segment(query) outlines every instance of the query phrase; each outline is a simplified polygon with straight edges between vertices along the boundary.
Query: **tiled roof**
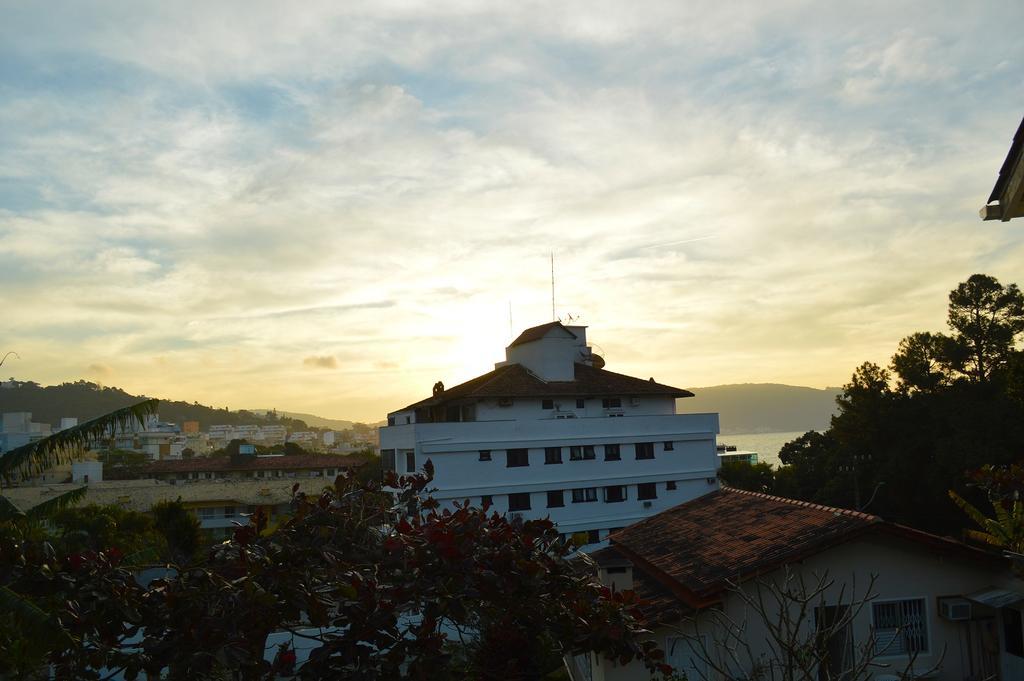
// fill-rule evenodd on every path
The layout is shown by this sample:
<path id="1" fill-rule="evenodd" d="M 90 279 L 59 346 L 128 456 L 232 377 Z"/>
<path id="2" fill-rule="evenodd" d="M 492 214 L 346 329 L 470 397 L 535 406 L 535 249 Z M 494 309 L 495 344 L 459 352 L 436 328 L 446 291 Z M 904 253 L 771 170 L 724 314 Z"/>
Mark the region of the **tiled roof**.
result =
<path id="1" fill-rule="evenodd" d="M 1024 120 L 1023 118 L 1015 134 L 1009 151 L 1001 167 L 995 184 L 988 200 L 989 203 L 999 200 L 1005 189 L 1006 185 L 1009 181 L 1015 164 L 1020 162 L 1024 153 Z"/>
<path id="2" fill-rule="evenodd" d="M 874 515 L 734 489 L 724 488 L 660 513 L 611 535 L 611 546 L 630 559 L 638 570 L 691 607 L 702 607 L 714 602 L 731 581 L 738 581 L 767 572 L 870 531 L 883 531 L 911 541 L 930 545 L 946 553 L 954 550 L 991 561 L 993 555 L 955 541 L 886 522 Z"/>
<path id="3" fill-rule="evenodd" d="M 251 457 L 235 462 L 228 456 L 214 457 L 198 457 L 190 459 L 155 461 L 145 468 L 145 473 L 164 473 L 217 472 L 269 470 L 296 470 L 357 467 L 365 463 L 366 459 L 355 456 L 323 455 L 291 455 L 287 456 Z"/>
<path id="4" fill-rule="evenodd" d="M 506 365 L 461 384 L 448 389 L 439 394 L 408 406 L 400 411 L 443 404 L 454 400 L 509 397 L 592 397 L 657 395 L 677 397 L 691 397 L 693 393 L 686 390 L 577 363 L 574 372 L 575 380 L 545 382 L 519 364 Z"/>
<path id="5" fill-rule="evenodd" d="M 512 347 L 542 339 L 552 330 L 556 328 L 560 328 L 572 338 L 576 338 L 576 335 L 563 326 L 560 321 L 554 321 L 524 330 L 508 347 Z"/>

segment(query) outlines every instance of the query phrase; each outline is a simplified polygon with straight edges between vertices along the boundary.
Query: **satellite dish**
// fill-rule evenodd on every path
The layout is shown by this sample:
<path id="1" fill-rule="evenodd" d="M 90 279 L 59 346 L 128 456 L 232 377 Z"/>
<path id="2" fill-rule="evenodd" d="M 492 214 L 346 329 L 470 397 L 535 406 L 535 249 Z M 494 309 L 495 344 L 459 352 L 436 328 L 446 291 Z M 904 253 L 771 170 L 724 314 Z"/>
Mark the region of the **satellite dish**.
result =
<path id="1" fill-rule="evenodd" d="M 593 367 L 598 369 L 602 369 L 606 364 L 605 360 L 600 355 L 591 353 L 591 362 Z"/>

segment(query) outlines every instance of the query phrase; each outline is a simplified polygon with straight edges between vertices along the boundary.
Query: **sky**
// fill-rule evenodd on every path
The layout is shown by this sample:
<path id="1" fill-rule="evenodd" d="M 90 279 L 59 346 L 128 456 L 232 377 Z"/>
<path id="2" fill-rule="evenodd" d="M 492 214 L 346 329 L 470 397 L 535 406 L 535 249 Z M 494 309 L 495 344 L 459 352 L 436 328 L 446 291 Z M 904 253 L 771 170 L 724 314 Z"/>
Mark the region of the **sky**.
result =
<path id="1" fill-rule="evenodd" d="M 900 339 L 914 331 L 943 329 L 947 291 L 976 271 L 1024 284 L 1024 222 L 981 222 L 978 216 L 1024 112 L 1024 2 L 500 2 L 5 2 L 0 2 L 0 352 L 16 351 L 0 374 L 47 384 L 84 379 L 142 394 L 233 408 L 272 408 L 369 422 L 427 395 L 437 379 L 450 386 L 491 369 L 514 333 L 551 319 L 551 256 L 555 259 L 555 314 L 582 322 L 609 369 L 682 387 L 761 381 L 822 387 L 842 385 L 863 360 L 886 364 Z"/>

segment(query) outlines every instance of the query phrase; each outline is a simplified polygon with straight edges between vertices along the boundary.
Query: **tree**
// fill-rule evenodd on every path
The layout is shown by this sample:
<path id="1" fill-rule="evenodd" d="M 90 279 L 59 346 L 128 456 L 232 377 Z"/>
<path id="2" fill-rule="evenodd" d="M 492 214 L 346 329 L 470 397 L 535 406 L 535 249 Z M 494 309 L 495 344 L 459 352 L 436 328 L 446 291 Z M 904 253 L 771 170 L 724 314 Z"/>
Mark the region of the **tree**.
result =
<path id="1" fill-rule="evenodd" d="M 667 672 L 661 654 L 639 625 L 636 597 L 631 593 L 611 593 L 597 581 L 589 561 L 577 559 L 548 520 L 519 522 L 464 504 L 443 509 L 423 492 L 431 482 L 429 474 L 399 478 L 389 473 L 384 492 L 380 483 L 362 484 L 352 475 L 340 476 L 319 495 L 295 494 L 291 517 L 269 534 L 263 515 L 236 529 L 231 539 L 210 548 L 202 560 L 177 565 L 173 573 L 142 588 L 122 562 L 104 552 L 68 557 L 41 554 L 36 543 L 23 543 L 0 552 L 0 571 L 18 591 L 43 599 L 66 637 L 48 655 L 59 678 L 97 678 L 99 668 L 122 669 L 129 679 L 140 673 L 171 679 L 226 677 L 273 679 L 279 670 L 263 656 L 269 633 L 277 631 L 314 639 L 317 646 L 295 672 L 303 679 L 539 679 L 547 670 L 540 661 L 578 651 L 595 651 L 620 661 L 640 659 L 653 671 Z"/>
<path id="2" fill-rule="evenodd" d="M 723 482 L 734 488 L 757 492 L 772 493 L 774 486 L 774 479 L 772 467 L 767 463 L 760 463 L 752 464 L 742 461 L 727 461 L 722 463 L 719 475 Z"/>
<path id="3" fill-rule="evenodd" d="M 996 278 L 982 274 L 974 274 L 949 294 L 948 324 L 956 332 L 950 358 L 952 365 L 971 380 L 981 382 L 989 380 L 994 373 L 1005 367 L 1018 336 L 1024 331 L 1024 295 L 1015 284 L 1002 286 Z"/>
<path id="4" fill-rule="evenodd" d="M 169 561 L 177 563 L 187 564 L 195 557 L 202 543 L 201 523 L 190 513 L 186 510 L 179 497 L 176 501 L 163 501 L 153 505 L 151 511 L 154 527 L 162 536 L 166 543 Z"/>
<path id="5" fill-rule="evenodd" d="M 946 370 L 948 363 L 949 348 L 952 341 L 948 336 L 926 332 L 917 332 L 901 340 L 897 352 L 891 360 L 891 368 L 899 378 L 899 389 L 904 392 L 932 392 L 941 387 L 947 382 L 948 376 Z"/>

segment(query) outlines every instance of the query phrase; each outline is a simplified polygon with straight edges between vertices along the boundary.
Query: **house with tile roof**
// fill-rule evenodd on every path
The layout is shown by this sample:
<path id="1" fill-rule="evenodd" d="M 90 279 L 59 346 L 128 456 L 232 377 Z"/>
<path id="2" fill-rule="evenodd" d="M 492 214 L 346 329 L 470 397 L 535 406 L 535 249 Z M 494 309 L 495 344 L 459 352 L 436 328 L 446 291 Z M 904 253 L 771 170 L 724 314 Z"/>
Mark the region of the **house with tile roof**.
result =
<path id="1" fill-rule="evenodd" d="M 429 397 L 388 414 L 388 425 L 379 431 L 383 466 L 402 473 L 419 471 L 429 459 L 435 472 L 433 496 L 444 504 L 469 500 L 524 519 L 549 517 L 580 544 L 599 545 L 612 531 L 718 488 L 716 443 L 718 414 L 677 414 L 676 399 L 692 396 L 692 392 L 650 379 L 638 378 L 611 371 L 586 342 L 586 327 L 552 322 L 525 330 L 506 349 L 506 360 L 496 363 L 494 370 L 449 389 L 438 382 Z"/>
<path id="2" fill-rule="evenodd" d="M 1022 120 L 1015 134 L 1009 150 L 1000 169 L 995 183 L 986 204 L 980 210 L 980 215 L 983 220 L 993 220 L 1008 221 L 1014 218 L 1024 217 L 1024 120 Z"/>
<path id="3" fill-rule="evenodd" d="M 766 584 L 784 584 L 787 575 L 808 585 L 827 574 L 821 597 L 813 600 L 801 621 L 803 637 L 829 653 L 815 675 L 819 679 L 846 679 L 855 660 L 869 656 L 874 664 L 856 679 L 893 680 L 908 667 L 923 678 L 954 681 L 1024 678 L 1024 586 L 1004 556 L 883 520 L 879 516 L 756 493 L 724 488 L 665 511 L 610 535 L 608 547 L 593 554 L 603 581 L 612 588 L 634 590 L 643 600 L 642 611 L 648 627 L 667 654 L 669 663 L 690 679 L 722 679 L 719 668 L 729 668 L 736 678 L 753 678 L 753 666 L 772 660 L 771 637 L 763 617 L 754 614 L 749 601 L 764 596 L 769 622 L 777 622 L 782 609 Z M 574 677 L 598 681 L 647 681 L 644 668 L 586 656 L 573 660 Z M 819 629 L 845 607 L 849 619 L 827 640 L 821 640 Z M 740 639 L 749 652 L 733 657 Z"/>

